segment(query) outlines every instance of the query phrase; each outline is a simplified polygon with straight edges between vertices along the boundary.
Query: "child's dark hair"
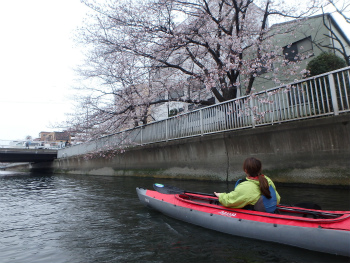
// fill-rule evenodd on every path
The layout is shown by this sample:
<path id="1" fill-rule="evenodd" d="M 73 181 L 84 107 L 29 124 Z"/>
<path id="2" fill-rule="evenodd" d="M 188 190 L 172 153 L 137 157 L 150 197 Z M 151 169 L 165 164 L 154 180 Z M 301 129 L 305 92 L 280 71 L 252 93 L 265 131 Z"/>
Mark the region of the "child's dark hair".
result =
<path id="1" fill-rule="evenodd" d="M 268 198 L 271 198 L 271 194 L 269 189 L 269 185 L 267 180 L 261 173 L 262 169 L 262 165 L 261 161 L 253 157 L 249 157 L 244 161 L 243 166 L 243 170 L 251 177 L 258 177 L 260 190 L 263 195 Z"/>

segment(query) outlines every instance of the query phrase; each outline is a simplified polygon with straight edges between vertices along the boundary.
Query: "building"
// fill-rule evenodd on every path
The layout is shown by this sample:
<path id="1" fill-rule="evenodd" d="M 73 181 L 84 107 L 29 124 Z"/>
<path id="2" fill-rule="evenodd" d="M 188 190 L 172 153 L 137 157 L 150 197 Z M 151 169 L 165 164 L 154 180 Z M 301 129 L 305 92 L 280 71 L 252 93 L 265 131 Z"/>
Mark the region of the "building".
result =
<path id="1" fill-rule="evenodd" d="M 71 138 L 70 134 L 66 131 L 62 131 L 64 132 L 41 132 L 39 133 L 40 141 L 58 142 L 64 142 L 69 141 L 67 142 L 71 143 Z"/>
<path id="2" fill-rule="evenodd" d="M 331 52 L 343 59 L 350 65 L 350 44 L 349 35 L 346 35 L 334 19 L 331 14 L 322 14 L 313 17 L 276 24 L 271 27 L 272 34 L 278 29 L 284 28 L 282 31 L 290 32 L 287 34 L 276 34 L 273 38 L 273 42 L 278 44 L 282 49 L 283 54 L 277 54 L 285 56 L 283 57 L 290 62 L 297 62 L 300 71 L 306 68 L 307 64 L 314 58 L 324 52 Z M 256 91 L 275 87 L 279 85 L 271 79 L 272 73 L 279 65 L 274 65 L 271 71 L 265 71 L 257 77 L 254 84 Z M 278 73 L 274 76 L 282 83 L 289 83 L 294 82 L 295 78 L 292 74 L 288 74 L 289 72 L 288 68 L 292 70 L 293 65 L 290 65 L 285 72 L 287 74 Z"/>

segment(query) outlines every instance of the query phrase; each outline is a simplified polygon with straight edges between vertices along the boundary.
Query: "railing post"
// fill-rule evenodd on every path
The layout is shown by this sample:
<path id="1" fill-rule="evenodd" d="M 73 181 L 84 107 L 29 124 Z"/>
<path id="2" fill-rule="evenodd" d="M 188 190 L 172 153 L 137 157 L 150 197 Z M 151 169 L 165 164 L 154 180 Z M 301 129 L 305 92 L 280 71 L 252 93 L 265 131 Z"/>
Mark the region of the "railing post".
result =
<path id="1" fill-rule="evenodd" d="M 203 118 L 202 109 L 199 110 L 200 114 L 200 127 L 201 135 L 203 136 L 204 131 L 203 128 Z"/>
<path id="2" fill-rule="evenodd" d="M 255 128 L 256 121 L 255 119 L 254 112 L 254 108 L 253 97 L 254 96 L 250 95 L 250 100 L 251 116 L 252 128 Z"/>
<path id="3" fill-rule="evenodd" d="M 140 137 L 141 141 L 140 140 L 141 144 L 142 146 L 143 144 L 143 131 L 142 133 L 143 129 L 143 126 L 140 127 L 141 130 L 140 135 L 141 139 Z"/>
<path id="4" fill-rule="evenodd" d="M 332 73 L 331 72 L 328 76 L 328 77 L 330 88 L 331 95 L 333 108 L 334 114 L 335 115 L 339 115 L 339 108 L 338 104 L 336 91 L 335 86 L 334 78 Z"/>
<path id="5" fill-rule="evenodd" d="M 168 141 L 168 119 L 166 119 L 165 122 L 165 126 L 166 132 L 165 130 L 166 134 L 166 141 Z"/>

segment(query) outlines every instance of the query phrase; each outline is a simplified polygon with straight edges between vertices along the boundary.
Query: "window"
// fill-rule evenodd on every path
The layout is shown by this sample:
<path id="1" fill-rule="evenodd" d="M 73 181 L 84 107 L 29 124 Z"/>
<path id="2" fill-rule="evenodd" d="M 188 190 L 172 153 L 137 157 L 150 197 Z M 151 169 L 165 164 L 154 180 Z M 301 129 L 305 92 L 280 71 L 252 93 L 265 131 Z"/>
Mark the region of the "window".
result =
<path id="1" fill-rule="evenodd" d="M 284 47 L 283 49 L 283 53 L 286 59 L 290 61 L 296 61 L 301 60 L 301 56 L 311 52 L 313 51 L 312 46 L 311 36 L 309 36 L 290 45 Z"/>

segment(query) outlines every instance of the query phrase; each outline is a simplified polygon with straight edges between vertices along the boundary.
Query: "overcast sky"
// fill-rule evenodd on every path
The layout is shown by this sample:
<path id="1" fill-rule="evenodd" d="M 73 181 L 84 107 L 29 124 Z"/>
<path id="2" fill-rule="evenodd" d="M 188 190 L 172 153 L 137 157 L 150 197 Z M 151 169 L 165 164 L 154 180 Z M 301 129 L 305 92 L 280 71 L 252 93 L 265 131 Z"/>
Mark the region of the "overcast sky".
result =
<path id="1" fill-rule="evenodd" d="M 41 131 L 52 131 L 57 129 L 51 128 L 52 124 L 65 120 L 65 113 L 72 111 L 72 102 L 68 99 L 73 92 L 71 88 L 76 78 L 74 68 L 82 62 L 81 52 L 74 42 L 73 37 L 74 30 L 82 23 L 87 8 L 77 0 L 5 0 L 0 2 L 0 27 L 1 31 L 0 52 L 0 122 L 0 140 L 7 140 L 24 139 L 28 134 L 36 139 Z"/>
<path id="2" fill-rule="evenodd" d="M 28 134 L 36 139 L 41 131 L 50 131 L 59 130 L 51 127 L 56 123 L 65 120 L 65 114 L 73 111 L 71 96 L 74 92 L 71 88 L 75 85 L 76 76 L 74 69 L 82 62 L 82 56 L 79 49 L 73 41 L 74 30 L 81 24 L 88 9 L 78 0 L 1 0 L 0 5 L 0 27 L 1 31 L 0 52 L 0 140 L 11 140 L 24 139 Z M 346 34 L 350 34 L 350 25 L 343 23 L 347 26 L 342 28 Z"/>

